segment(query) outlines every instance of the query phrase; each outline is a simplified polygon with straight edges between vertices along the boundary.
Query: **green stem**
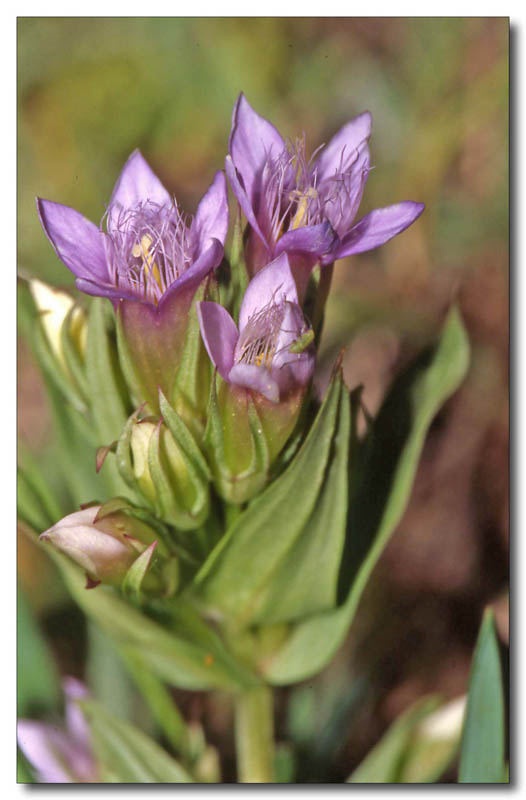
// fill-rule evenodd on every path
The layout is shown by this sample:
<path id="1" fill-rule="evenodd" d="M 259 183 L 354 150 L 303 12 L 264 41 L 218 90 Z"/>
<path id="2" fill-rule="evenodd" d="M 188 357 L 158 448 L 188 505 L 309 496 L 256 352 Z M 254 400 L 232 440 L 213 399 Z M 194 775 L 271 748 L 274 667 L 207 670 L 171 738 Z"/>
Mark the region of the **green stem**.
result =
<path id="1" fill-rule="evenodd" d="M 272 689 L 266 686 L 261 686 L 238 694 L 235 699 L 235 735 L 239 783 L 274 783 L 273 698 Z"/>

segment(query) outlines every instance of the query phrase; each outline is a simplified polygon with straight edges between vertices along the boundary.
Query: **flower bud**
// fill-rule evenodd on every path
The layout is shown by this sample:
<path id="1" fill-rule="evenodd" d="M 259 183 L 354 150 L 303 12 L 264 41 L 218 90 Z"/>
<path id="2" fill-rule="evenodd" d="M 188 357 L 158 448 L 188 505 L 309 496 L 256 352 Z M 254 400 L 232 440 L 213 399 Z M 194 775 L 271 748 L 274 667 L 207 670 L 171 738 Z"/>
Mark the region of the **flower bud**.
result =
<path id="1" fill-rule="evenodd" d="M 42 534 L 39 539 L 49 542 L 68 556 L 86 571 L 90 584 L 103 582 L 113 584 L 119 583 L 137 558 L 156 538 L 154 533 L 148 526 L 136 519 L 121 512 L 112 513 L 99 518 L 100 505 L 96 505 L 68 515 Z"/>
<path id="2" fill-rule="evenodd" d="M 148 419 L 141 421 L 132 420 L 129 436 L 129 448 L 131 455 L 132 482 L 163 520 L 183 530 L 190 530 L 200 526 L 208 516 L 209 506 L 208 471 L 204 461 L 183 422 L 164 399 L 164 412 L 169 415 L 164 422 L 155 423 Z M 128 435 L 125 429 L 124 438 Z"/>
<path id="3" fill-rule="evenodd" d="M 54 288 L 36 279 L 29 281 L 31 293 L 40 316 L 45 335 L 52 352 L 64 368 L 68 371 L 62 341 L 62 326 L 71 311 L 68 334 L 79 356 L 83 358 L 86 346 L 87 329 L 85 313 L 79 306 L 75 306 L 75 301 L 69 294 Z"/>

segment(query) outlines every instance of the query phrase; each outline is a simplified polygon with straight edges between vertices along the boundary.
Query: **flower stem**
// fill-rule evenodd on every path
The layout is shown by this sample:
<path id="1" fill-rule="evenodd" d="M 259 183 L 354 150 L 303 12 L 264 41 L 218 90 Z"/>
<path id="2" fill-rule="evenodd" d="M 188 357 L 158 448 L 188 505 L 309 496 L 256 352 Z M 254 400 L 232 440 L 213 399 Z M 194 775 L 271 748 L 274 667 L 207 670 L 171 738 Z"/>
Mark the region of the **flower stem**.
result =
<path id="1" fill-rule="evenodd" d="M 272 688 L 265 686 L 261 686 L 238 694 L 235 699 L 235 733 L 238 773 L 238 783 L 274 783 L 274 771 L 273 767 L 274 753 L 273 726 L 273 699 Z"/>

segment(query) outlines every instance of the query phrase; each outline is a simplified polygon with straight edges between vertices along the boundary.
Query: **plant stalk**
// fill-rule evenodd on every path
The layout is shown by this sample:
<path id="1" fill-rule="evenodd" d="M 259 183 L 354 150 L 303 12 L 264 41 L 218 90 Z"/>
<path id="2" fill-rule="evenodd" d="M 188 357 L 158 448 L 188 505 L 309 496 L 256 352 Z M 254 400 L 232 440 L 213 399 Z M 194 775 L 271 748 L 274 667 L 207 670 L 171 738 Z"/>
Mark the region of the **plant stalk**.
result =
<path id="1" fill-rule="evenodd" d="M 238 783 L 274 783 L 274 721 L 273 696 L 272 689 L 266 685 L 237 694 L 235 700 L 235 736 L 237 759 Z"/>

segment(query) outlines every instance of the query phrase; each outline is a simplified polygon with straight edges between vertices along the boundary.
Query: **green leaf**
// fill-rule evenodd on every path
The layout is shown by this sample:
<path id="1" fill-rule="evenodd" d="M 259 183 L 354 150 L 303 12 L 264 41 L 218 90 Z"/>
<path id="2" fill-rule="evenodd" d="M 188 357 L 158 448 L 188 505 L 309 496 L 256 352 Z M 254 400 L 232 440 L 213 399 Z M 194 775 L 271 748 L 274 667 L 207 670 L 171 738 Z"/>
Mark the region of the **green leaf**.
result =
<path id="1" fill-rule="evenodd" d="M 127 402 L 127 393 L 117 357 L 115 338 L 115 321 L 107 300 L 103 298 L 93 298 L 89 313 L 86 352 L 86 373 L 90 396 L 90 402 L 100 440 L 100 444 L 118 439 L 128 417 Z"/>
<path id="2" fill-rule="evenodd" d="M 85 613 L 113 639 L 117 647 L 124 647 L 137 652 L 151 670 L 169 684 L 187 689 L 219 689 L 237 691 L 240 687 L 258 685 L 261 681 L 240 662 L 234 658 L 214 631 L 181 596 L 174 597 L 172 608 L 165 600 L 158 612 L 165 615 L 161 624 L 124 601 L 114 589 L 101 585 L 94 589 L 85 589 L 85 574 L 66 557 L 52 548 L 45 549 L 59 567 L 68 588 L 75 600 Z M 21 528 L 34 541 L 38 541 L 36 535 L 26 525 Z"/>
<path id="3" fill-rule="evenodd" d="M 313 510 L 300 533 L 260 594 L 258 601 L 259 611 L 252 616 L 251 622 L 270 624 L 298 618 L 336 606 L 338 576 L 345 536 L 347 516 L 347 496 L 350 419 L 349 396 L 346 387 L 342 385 L 336 425 L 327 464 L 327 468 L 320 491 L 316 498 Z M 307 482 L 303 486 L 299 477 L 296 489 L 309 495 L 311 488 Z M 286 507 L 290 502 L 290 495 L 284 495 Z"/>
<path id="4" fill-rule="evenodd" d="M 61 693 L 57 671 L 51 654 L 22 590 L 19 588 L 17 592 L 17 708 L 19 716 L 29 715 L 36 707 L 39 711 L 57 709 Z"/>
<path id="5" fill-rule="evenodd" d="M 223 615 L 230 621 L 234 619 L 243 624 L 253 623 L 264 610 L 269 584 L 298 541 L 315 507 L 324 478 L 338 416 L 342 384 L 341 375 L 333 379 L 324 402 L 304 443 L 287 470 L 262 493 L 251 504 L 238 518 L 213 551 L 196 578 L 196 590 L 207 605 Z M 297 599 L 293 595 L 292 602 L 297 604 Z M 322 520 L 326 509 L 320 512 Z"/>
<path id="6" fill-rule="evenodd" d="M 409 748 L 413 734 L 418 724 L 437 707 L 438 701 L 436 697 L 420 700 L 397 719 L 348 779 L 349 783 L 395 783 L 402 782 L 401 777 L 403 762 Z"/>
<path id="7" fill-rule="evenodd" d="M 277 685 L 299 682 L 315 674 L 329 662 L 341 644 L 353 619 L 361 594 L 382 551 L 401 518 L 407 504 L 428 427 L 442 404 L 459 386 L 467 371 L 469 360 L 469 344 L 459 313 L 455 308 L 449 313 L 437 345 L 423 353 L 406 373 L 397 380 L 385 401 L 364 443 L 359 463 L 354 464 L 351 474 L 352 495 L 350 501 L 348 532 L 340 576 L 340 606 L 335 610 L 315 615 L 295 625 L 283 646 L 262 667 L 266 679 Z"/>
<path id="8" fill-rule="evenodd" d="M 478 638 L 471 670 L 467 707 L 462 738 L 459 772 L 459 783 L 505 783 L 505 716 L 501 666 L 493 613 L 489 610 L 485 612 Z"/>
<path id="9" fill-rule="evenodd" d="M 85 715 L 91 728 L 95 753 L 103 777 L 106 781 L 128 783 L 191 783 L 193 779 L 186 770 L 154 741 L 130 724 L 109 713 L 104 706 L 93 700 L 83 700 L 78 703 Z"/>
<path id="10" fill-rule="evenodd" d="M 74 317 L 80 308 L 76 305 L 69 310 L 61 329 L 61 342 L 64 359 L 68 370 L 79 391 L 80 395 L 87 404 L 89 401 L 89 384 L 86 375 L 83 362 L 75 345 L 71 334 Z"/>

